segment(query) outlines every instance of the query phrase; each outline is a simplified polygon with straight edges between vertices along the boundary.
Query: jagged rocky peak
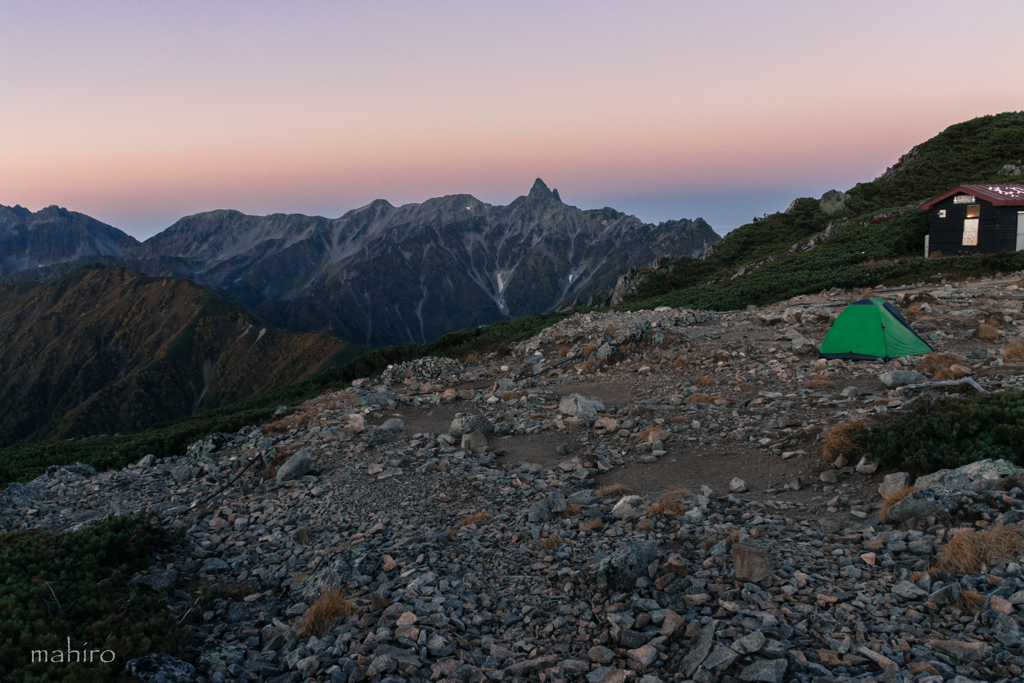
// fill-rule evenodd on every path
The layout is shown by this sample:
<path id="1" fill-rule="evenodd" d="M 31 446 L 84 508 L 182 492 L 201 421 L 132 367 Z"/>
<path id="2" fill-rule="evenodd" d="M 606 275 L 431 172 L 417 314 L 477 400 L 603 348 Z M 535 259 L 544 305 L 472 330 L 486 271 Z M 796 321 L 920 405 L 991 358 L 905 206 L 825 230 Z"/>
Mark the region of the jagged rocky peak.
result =
<path id="1" fill-rule="evenodd" d="M 545 200 L 552 199 L 561 202 L 557 189 L 551 190 L 548 187 L 541 178 L 537 178 L 534 183 L 528 195 L 528 199 L 539 200 Z"/>

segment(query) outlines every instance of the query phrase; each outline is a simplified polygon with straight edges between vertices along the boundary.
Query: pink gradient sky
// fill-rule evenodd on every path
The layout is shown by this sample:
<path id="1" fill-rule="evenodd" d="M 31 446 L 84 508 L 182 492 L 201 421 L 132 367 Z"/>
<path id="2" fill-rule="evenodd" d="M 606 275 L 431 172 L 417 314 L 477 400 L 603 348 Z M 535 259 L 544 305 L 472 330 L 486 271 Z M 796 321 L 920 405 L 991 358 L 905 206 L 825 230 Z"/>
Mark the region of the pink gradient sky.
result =
<path id="1" fill-rule="evenodd" d="M 722 233 L 765 212 L 783 209 L 790 200 L 872 179 L 916 143 L 974 116 L 1021 109 L 1024 2 L 973 2 L 545 2 L 57 2 L 5 0 L 0 6 L 0 203 L 38 209 L 53 203 L 86 213 L 144 239 L 186 214 L 230 207 L 251 213 L 292 212 L 336 216 L 381 196 L 396 204 L 464 192 L 493 203 L 508 203 L 541 177 L 569 203 L 586 208 L 610 205 L 650 221 L 702 216 Z"/>

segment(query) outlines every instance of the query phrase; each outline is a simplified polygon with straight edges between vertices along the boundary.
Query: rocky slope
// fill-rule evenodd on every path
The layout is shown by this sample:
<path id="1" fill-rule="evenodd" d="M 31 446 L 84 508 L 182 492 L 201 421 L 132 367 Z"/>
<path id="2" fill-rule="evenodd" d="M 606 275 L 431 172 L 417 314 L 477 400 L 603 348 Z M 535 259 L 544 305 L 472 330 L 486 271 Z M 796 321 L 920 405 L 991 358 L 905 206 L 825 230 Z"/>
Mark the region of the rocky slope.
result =
<path id="1" fill-rule="evenodd" d="M 333 361 L 351 357 L 359 348 L 338 340 L 327 332 L 292 334 L 278 332 L 241 310 L 183 279 L 143 277 L 127 268 L 81 269 L 56 282 L 0 286 L 0 406 L 0 447 L 25 438 L 86 436 L 101 433 L 130 432 L 240 399 L 256 391 L 271 389 L 300 380 Z"/>
<path id="2" fill-rule="evenodd" d="M 882 493 L 906 477 L 876 471 L 871 463 L 829 462 L 817 456 L 821 433 L 842 422 L 905 409 L 919 393 L 881 383 L 880 374 L 910 365 L 815 361 L 813 352 L 834 316 L 854 294 L 836 290 L 755 311 L 720 313 L 672 309 L 573 316 L 510 350 L 466 363 L 432 357 L 394 366 L 386 374 L 288 410 L 270 423 L 208 438 L 172 459 L 143 461 L 112 473 L 59 467 L 27 486 L 13 485 L 0 496 L 3 527 L 58 531 L 82 527 L 107 514 L 156 513 L 163 523 L 186 532 L 180 547 L 135 581 L 166 593 L 169 606 L 196 632 L 193 680 L 286 682 L 441 681 L 731 682 L 736 681 L 1012 681 L 1024 674 L 1024 557 L 996 558 L 966 571 L 939 567 L 937 558 L 952 537 L 1022 518 L 1024 492 L 972 490 L 970 507 L 955 518 L 938 509 L 891 522 L 881 516 Z M 877 291 L 897 303 L 941 351 L 956 354 L 989 391 L 1024 387 L 1024 368 L 999 353 L 1020 336 L 1021 273 L 1010 280 Z M 342 589 L 351 609 L 312 633 L 301 630 L 309 610 L 330 586 Z M 997 339 L 983 343 L 972 336 L 982 318 L 998 330 Z"/>
<path id="3" fill-rule="evenodd" d="M 138 241 L 119 230 L 83 214 L 52 206 L 34 213 L 20 206 L 8 207 L 0 205 L 0 276 L 68 261 L 106 256 L 120 257 L 138 245 Z"/>
<path id="4" fill-rule="evenodd" d="M 508 318 L 546 311 L 610 288 L 630 266 L 645 266 L 659 256 L 695 255 L 720 239 L 703 220 L 680 220 L 653 226 L 611 209 L 585 211 L 565 204 L 538 179 L 529 194 L 505 206 L 492 206 L 467 195 L 453 195 L 396 207 L 381 199 L 334 220 L 300 215 L 249 216 L 233 211 L 218 211 L 186 217 L 133 251 L 133 263 L 142 271 L 187 277 L 227 299 L 247 307 L 281 329 L 306 331 L 327 327 L 338 335 L 369 347 L 392 344 L 430 341 L 443 334 Z"/>

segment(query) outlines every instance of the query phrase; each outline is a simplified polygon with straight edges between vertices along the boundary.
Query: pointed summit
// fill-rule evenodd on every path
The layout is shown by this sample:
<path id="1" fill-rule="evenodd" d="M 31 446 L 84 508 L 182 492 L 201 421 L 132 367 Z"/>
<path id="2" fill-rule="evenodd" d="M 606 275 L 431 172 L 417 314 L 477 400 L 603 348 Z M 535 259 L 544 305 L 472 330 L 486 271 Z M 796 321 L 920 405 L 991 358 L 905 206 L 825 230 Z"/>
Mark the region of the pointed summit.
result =
<path id="1" fill-rule="evenodd" d="M 561 201 L 557 190 L 550 190 L 541 178 L 537 178 L 530 191 L 528 197 L 532 199 L 546 199 L 553 198 L 558 201 Z"/>

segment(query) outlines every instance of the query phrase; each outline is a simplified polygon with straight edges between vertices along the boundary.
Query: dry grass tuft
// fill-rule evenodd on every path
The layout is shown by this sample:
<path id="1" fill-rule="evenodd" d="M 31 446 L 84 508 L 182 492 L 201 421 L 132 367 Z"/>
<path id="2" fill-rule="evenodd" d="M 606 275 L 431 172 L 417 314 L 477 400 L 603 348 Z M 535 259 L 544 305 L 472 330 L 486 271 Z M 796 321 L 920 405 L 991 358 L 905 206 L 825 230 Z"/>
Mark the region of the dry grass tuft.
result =
<path id="1" fill-rule="evenodd" d="M 984 341 L 994 341 L 999 339 L 999 334 L 997 329 L 989 324 L 983 323 L 977 329 L 974 334 L 974 338 Z"/>
<path id="2" fill-rule="evenodd" d="M 686 398 L 683 402 L 694 404 L 704 404 L 711 403 L 715 400 L 714 397 L 704 393 L 694 393 Z"/>
<path id="3" fill-rule="evenodd" d="M 582 370 L 582 374 L 587 375 L 593 374 L 596 372 L 596 368 L 591 360 L 587 360 L 584 365 Z"/>
<path id="4" fill-rule="evenodd" d="M 887 513 L 890 508 L 917 490 L 918 490 L 916 486 L 910 486 L 899 490 L 883 500 L 882 506 L 880 512 L 880 516 L 883 522 L 889 522 Z"/>
<path id="5" fill-rule="evenodd" d="M 708 550 L 714 546 L 717 541 L 716 537 L 712 536 L 712 537 L 707 538 L 703 541 L 701 545 L 704 550 Z"/>
<path id="6" fill-rule="evenodd" d="M 563 345 L 559 348 L 558 353 L 558 357 L 561 358 L 565 358 L 568 354 L 569 349 L 568 347 Z"/>
<path id="7" fill-rule="evenodd" d="M 744 380 L 735 380 L 729 383 L 733 387 L 737 390 L 744 394 L 753 392 L 755 388 L 753 384 Z"/>
<path id="8" fill-rule="evenodd" d="M 715 362 L 728 362 L 732 360 L 731 356 L 726 354 L 721 351 L 716 351 L 711 358 Z"/>
<path id="9" fill-rule="evenodd" d="M 480 511 L 459 519 L 459 526 L 466 526 L 472 524 L 480 526 L 487 522 L 490 518 L 484 511 Z"/>
<path id="10" fill-rule="evenodd" d="M 915 370 L 929 376 L 933 376 L 942 371 L 948 371 L 951 366 L 955 364 L 962 364 L 963 362 L 959 357 L 951 353 L 942 353 L 934 352 L 926 355 L 923 360 L 914 367 Z"/>
<path id="11" fill-rule="evenodd" d="M 560 538 L 553 536 L 542 538 L 540 542 L 540 547 L 545 550 L 550 550 L 556 548 L 560 543 Z"/>
<path id="12" fill-rule="evenodd" d="M 942 369 L 935 373 L 933 379 L 937 381 L 956 379 L 970 375 L 971 373 L 970 369 L 962 365 L 956 364 L 946 368 Z"/>
<path id="13" fill-rule="evenodd" d="M 986 530 L 967 529 L 956 532 L 937 558 L 937 566 L 947 571 L 974 575 L 981 573 L 983 568 L 995 557 L 1014 559 L 1024 552 L 1024 537 L 1020 528 L 1007 526 L 1001 523 Z"/>
<path id="14" fill-rule="evenodd" d="M 282 434 L 287 432 L 292 429 L 302 425 L 307 424 L 313 421 L 314 415 L 310 412 L 295 412 L 291 413 L 287 413 L 279 419 L 263 425 L 262 430 L 265 435 Z"/>
<path id="15" fill-rule="evenodd" d="M 507 401 L 511 401 L 521 399 L 522 395 L 514 391 L 509 391 L 504 393 L 501 397 L 502 400 Z"/>
<path id="16" fill-rule="evenodd" d="M 673 361 L 671 365 L 677 369 L 684 369 L 688 367 L 689 363 L 686 358 L 680 357 Z"/>
<path id="17" fill-rule="evenodd" d="M 1010 363 L 1024 362 L 1024 344 L 1018 343 L 1012 343 L 1005 351 L 1003 357 L 1004 362 L 1012 362 Z"/>
<path id="18" fill-rule="evenodd" d="M 979 611 L 985 600 L 984 596 L 979 592 L 972 590 L 965 590 L 960 595 L 953 603 L 952 607 L 960 612 L 973 614 Z"/>
<path id="19" fill-rule="evenodd" d="M 811 378 L 806 385 L 806 388 L 810 390 L 816 390 L 835 389 L 835 384 L 833 381 L 826 377 L 820 375 Z"/>
<path id="20" fill-rule="evenodd" d="M 356 606 L 337 590 L 333 590 L 324 593 L 319 599 L 305 614 L 299 633 L 305 638 L 312 636 L 320 636 L 333 626 L 338 618 L 355 614 Z"/>
<path id="21" fill-rule="evenodd" d="M 582 351 L 581 357 L 585 359 L 589 358 L 596 350 L 596 346 L 592 344 L 588 344 Z"/>
<path id="22" fill-rule="evenodd" d="M 707 388 L 715 386 L 715 380 L 711 377 L 706 375 L 702 375 L 697 377 L 694 381 L 694 385 L 704 388 Z"/>
<path id="23" fill-rule="evenodd" d="M 667 500 L 675 498 L 679 498 L 692 495 L 692 492 L 688 489 L 682 488 L 663 493 L 659 496 L 661 500 Z"/>
<path id="24" fill-rule="evenodd" d="M 839 456 L 857 452 L 862 448 L 853 437 L 856 431 L 866 425 L 866 421 L 855 421 L 842 423 L 828 431 L 823 442 L 823 457 L 827 460 L 831 460 Z"/>
<path id="25" fill-rule="evenodd" d="M 628 487 L 622 484 L 612 484 L 603 487 L 597 490 L 594 495 L 598 498 L 606 498 L 616 496 L 622 496 L 627 495 L 632 491 Z"/>
<path id="26" fill-rule="evenodd" d="M 679 516 L 689 509 L 677 500 L 671 499 L 667 499 L 659 502 L 651 506 L 647 511 L 648 517 L 661 517 L 662 519 L 669 520 Z"/>
<path id="27" fill-rule="evenodd" d="M 613 325 L 609 325 L 605 328 L 604 332 L 613 338 L 617 337 L 619 330 L 620 329 Z"/>
<path id="28" fill-rule="evenodd" d="M 579 515 L 581 511 L 581 507 L 574 505 L 568 505 L 564 511 L 554 513 L 555 517 L 564 519 L 573 517 Z"/>
<path id="29" fill-rule="evenodd" d="M 580 531 L 599 531 L 602 527 L 602 521 L 600 517 L 594 517 L 580 525 Z"/>

